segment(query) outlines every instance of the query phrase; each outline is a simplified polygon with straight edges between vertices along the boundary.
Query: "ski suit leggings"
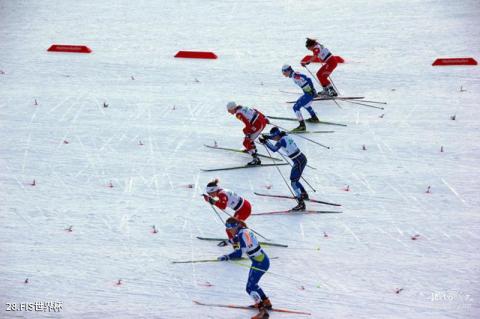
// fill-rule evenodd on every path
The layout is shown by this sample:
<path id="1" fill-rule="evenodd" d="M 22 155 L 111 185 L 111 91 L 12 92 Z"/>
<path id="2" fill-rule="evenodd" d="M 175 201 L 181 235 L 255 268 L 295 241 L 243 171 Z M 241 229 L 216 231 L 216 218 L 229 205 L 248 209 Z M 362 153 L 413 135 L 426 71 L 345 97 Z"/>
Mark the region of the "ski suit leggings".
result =
<path id="1" fill-rule="evenodd" d="M 331 84 L 328 78 L 337 66 L 337 61 L 335 57 L 331 56 L 319 70 L 316 74 L 322 87 L 325 87 Z"/>
<path id="2" fill-rule="evenodd" d="M 256 303 L 260 302 L 262 300 L 267 299 L 265 294 L 258 284 L 261 278 L 269 268 L 270 264 L 269 257 L 265 254 L 263 254 L 264 258 L 260 263 L 252 259 L 252 266 L 250 270 L 246 287 L 246 292 L 253 298 Z"/>
<path id="3" fill-rule="evenodd" d="M 296 102 L 293 107 L 293 109 L 297 117 L 300 121 L 303 120 L 303 116 L 302 118 L 301 115 L 300 108 L 305 107 L 311 116 L 314 116 L 315 114 L 312 107 L 311 108 L 311 103 L 315 95 L 307 93 L 304 93 Z"/>
<path id="4" fill-rule="evenodd" d="M 268 123 L 268 119 L 263 116 L 264 115 L 259 115 L 258 119 L 253 123 L 255 124 L 249 127 L 245 127 L 243 130 L 244 135 L 245 133 L 245 139 L 244 137 L 243 145 L 249 154 L 251 154 L 255 153 L 256 149 L 254 142 L 255 140 L 261 133 Z"/>
<path id="5" fill-rule="evenodd" d="M 291 184 L 298 198 L 299 196 L 300 198 L 300 194 L 306 192 L 303 186 L 299 181 L 303 172 L 304 169 L 307 163 L 307 159 L 303 153 L 302 153 L 292 160 L 293 164 L 293 165 L 290 176 Z"/>

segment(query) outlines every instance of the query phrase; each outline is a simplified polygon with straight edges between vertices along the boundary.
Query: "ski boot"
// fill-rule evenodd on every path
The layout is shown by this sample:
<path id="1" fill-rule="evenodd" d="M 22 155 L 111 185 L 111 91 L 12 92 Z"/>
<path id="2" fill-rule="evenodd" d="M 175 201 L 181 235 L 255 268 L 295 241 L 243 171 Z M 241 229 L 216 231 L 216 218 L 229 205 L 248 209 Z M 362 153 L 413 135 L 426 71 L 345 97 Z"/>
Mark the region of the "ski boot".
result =
<path id="1" fill-rule="evenodd" d="M 306 122 L 313 123 L 320 123 L 320 121 L 316 115 L 315 113 L 312 117 L 311 115 L 311 118 L 307 119 Z"/>
<path id="2" fill-rule="evenodd" d="M 293 130 L 290 131 L 292 132 L 302 132 L 306 131 L 306 128 L 305 121 L 300 121 L 300 123 L 298 127 L 293 129 Z"/>
<path id="3" fill-rule="evenodd" d="M 271 310 L 272 309 L 272 305 L 268 297 L 262 301 L 263 305 L 267 310 Z"/>
<path id="4" fill-rule="evenodd" d="M 306 193 L 301 193 L 300 198 L 303 200 L 309 200 L 309 196 L 308 193 L 304 192 Z"/>
<path id="5" fill-rule="evenodd" d="M 251 318 L 252 319 L 268 319 L 269 317 L 269 315 L 266 308 L 263 303 L 264 302 L 260 302 L 258 305 L 258 307 L 259 313 Z"/>
<path id="6" fill-rule="evenodd" d="M 323 87 L 322 91 L 321 91 L 317 93 L 317 97 L 322 98 L 330 96 L 328 94 L 328 87 Z"/>
<path id="7" fill-rule="evenodd" d="M 261 161 L 255 153 L 253 156 L 252 154 L 253 158 L 251 162 L 247 163 L 248 166 L 253 166 L 260 165 L 261 163 Z"/>
<path id="8" fill-rule="evenodd" d="M 250 306 L 248 307 L 253 308 L 259 309 L 262 304 L 267 310 L 271 310 L 272 309 L 272 305 L 268 297 L 267 298 L 260 302 Z"/>
<path id="9" fill-rule="evenodd" d="M 326 88 L 327 90 L 327 95 L 330 97 L 337 97 L 338 95 L 338 94 L 332 85 L 330 85 Z"/>
<path id="10" fill-rule="evenodd" d="M 294 211 L 303 211 L 307 208 L 306 207 L 304 200 L 300 198 L 299 200 L 298 198 L 298 205 L 292 208 L 291 210 Z"/>

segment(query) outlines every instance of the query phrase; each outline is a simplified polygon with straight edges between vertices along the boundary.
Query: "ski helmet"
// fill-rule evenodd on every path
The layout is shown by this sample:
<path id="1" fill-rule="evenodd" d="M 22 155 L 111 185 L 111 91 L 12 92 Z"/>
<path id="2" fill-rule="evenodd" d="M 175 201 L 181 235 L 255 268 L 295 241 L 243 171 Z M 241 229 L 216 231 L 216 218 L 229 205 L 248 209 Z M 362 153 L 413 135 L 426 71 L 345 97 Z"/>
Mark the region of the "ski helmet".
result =
<path id="1" fill-rule="evenodd" d="M 208 183 L 205 189 L 205 192 L 208 194 L 213 193 L 219 190 L 221 188 L 218 185 L 219 180 L 217 178 L 212 181 Z"/>
<path id="2" fill-rule="evenodd" d="M 306 46 L 306 48 L 313 46 L 318 42 L 315 39 L 307 38 L 305 46 Z"/>
<path id="3" fill-rule="evenodd" d="M 282 73 L 289 72 L 293 72 L 293 70 L 291 66 L 287 64 L 286 64 L 282 66 Z"/>
<path id="4" fill-rule="evenodd" d="M 232 111 L 236 109 L 234 108 L 236 108 L 239 106 L 235 103 L 237 102 L 231 101 L 227 103 L 226 107 L 228 111 Z"/>
<path id="5" fill-rule="evenodd" d="M 236 228 L 242 226 L 242 222 L 239 220 L 233 217 L 230 217 L 226 220 L 225 225 L 226 229 L 231 229 Z"/>
<path id="6" fill-rule="evenodd" d="M 273 137 L 279 136 L 281 133 L 280 129 L 277 127 L 273 127 L 270 131 L 270 136 Z"/>

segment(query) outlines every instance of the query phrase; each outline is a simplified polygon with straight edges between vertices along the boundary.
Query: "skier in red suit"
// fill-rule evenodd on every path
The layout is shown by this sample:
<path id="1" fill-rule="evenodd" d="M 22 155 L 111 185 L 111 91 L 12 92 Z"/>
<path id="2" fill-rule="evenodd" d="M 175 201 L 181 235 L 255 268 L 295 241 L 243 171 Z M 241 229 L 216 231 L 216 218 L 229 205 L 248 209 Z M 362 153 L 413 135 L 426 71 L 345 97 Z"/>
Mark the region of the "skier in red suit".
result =
<path id="1" fill-rule="evenodd" d="M 251 155 L 253 159 L 246 165 L 258 165 L 262 163 L 258 156 L 256 147 L 254 141 L 261 133 L 265 127 L 269 122 L 267 118 L 263 114 L 257 110 L 239 105 L 232 101 L 227 104 L 227 110 L 230 114 L 234 115 L 245 124 L 245 128 L 243 130 L 245 137 L 243 143 L 244 148 L 245 146 L 245 151 Z"/>
<path id="2" fill-rule="evenodd" d="M 313 52 L 313 56 L 310 60 L 303 63 L 302 62 L 302 66 L 306 66 L 311 62 L 317 57 L 324 63 L 323 65 L 316 74 L 319 81 L 323 88 L 319 95 L 324 95 L 332 97 L 339 96 L 329 79 L 330 74 L 334 71 L 337 66 L 337 60 L 328 49 L 314 39 L 307 38 L 306 45 L 307 49 Z"/>
<path id="3" fill-rule="evenodd" d="M 250 202 L 244 198 L 232 191 L 227 189 L 222 189 L 218 184 L 220 180 L 216 179 L 207 184 L 205 190 L 204 199 L 212 205 L 224 210 L 228 207 L 234 211 L 233 217 L 239 220 L 244 221 L 250 216 L 252 209 Z M 229 244 L 225 241 L 219 243 L 219 246 L 224 246 Z M 228 232 L 227 233 L 230 243 L 233 235 Z"/>

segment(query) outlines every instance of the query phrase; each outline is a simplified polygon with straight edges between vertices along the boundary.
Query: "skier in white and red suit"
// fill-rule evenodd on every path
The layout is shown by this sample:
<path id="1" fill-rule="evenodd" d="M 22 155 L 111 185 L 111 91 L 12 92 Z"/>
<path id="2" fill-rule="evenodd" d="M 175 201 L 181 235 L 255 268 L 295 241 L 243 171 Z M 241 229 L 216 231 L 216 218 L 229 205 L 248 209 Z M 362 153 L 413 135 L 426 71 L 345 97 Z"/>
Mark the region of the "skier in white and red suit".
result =
<path id="1" fill-rule="evenodd" d="M 316 74 L 319 81 L 323 88 L 319 95 L 324 95 L 332 97 L 338 96 L 338 94 L 331 83 L 329 79 L 330 74 L 334 71 L 337 66 L 337 61 L 335 57 L 328 49 L 314 39 L 307 38 L 306 43 L 306 48 L 314 53 L 310 61 L 302 62 L 302 66 L 308 65 L 311 62 L 317 57 L 324 63 L 323 65 Z"/>
<path id="2" fill-rule="evenodd" d="M 263 114 L 254 108 L 250 108 L 236 104 L 236 103 L 232 101 L 227 104 L 227 110 L 230 114 L 235 115 L 237 119 L 241 120 L 245 125 L 243 132 L 245 136 L 243 143 L 244 148 L 245 146 L 245 151 L 251 155 L 253 159 L 246 165 L 257 165 L 261 164 L 261 160 L 259 158 L 257 154 L 257 150 L 255 144 L 255 140 L 261 133 L 269 121 Z"/>
<path id="3" fill-rule="evenodd" d="M 208 183 L 205 189 L 204 199 L 212 205 L 224 210 L 228 207 L 234 211 L 233 217 L 239 220 L 244 221 L 250 216 L 252 209 L 250 202 L 241 196 L 234 192 L 230 190 L 221 188 L 218 184 L 219 182 L 218 178 Z M 227 232 L 228 237 L 231 244 L 233 235 Z M 226 246 L 228 243 L 225 241 L 219 243 L 219 246 Z"/>

